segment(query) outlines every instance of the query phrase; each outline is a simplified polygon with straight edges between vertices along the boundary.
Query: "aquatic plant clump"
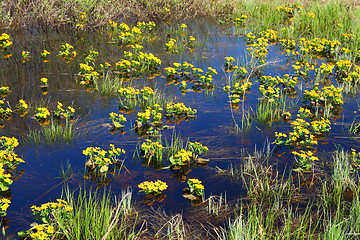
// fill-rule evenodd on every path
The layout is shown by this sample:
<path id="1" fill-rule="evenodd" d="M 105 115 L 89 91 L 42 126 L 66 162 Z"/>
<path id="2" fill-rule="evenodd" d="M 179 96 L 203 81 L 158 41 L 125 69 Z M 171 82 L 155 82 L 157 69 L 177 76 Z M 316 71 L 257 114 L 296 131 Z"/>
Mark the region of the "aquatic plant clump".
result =
<path id="1" fill-rule="evenodd" d="M 114 113 L 115 112 L 111 112 L 110 115 L 109 119 L 112 120 L 113 128 L 116 129 L 122 128 L 126 125 L 121 124 L 121 122 L 124 122 L 128 120 L 123 116 L 125 115 Z"/>
<path id="2" fill-rule="evenodd" d="M 187 62 L 180 63 L 174 62 L 172 67 L 164 68 L 166 72 L 168 79 L 169 83 L 181 82 L 179 89 L 186 92 L 188 85 L 187 83 L 192 83 L 192 90 L 196 92 L 200 92 L 205 89 L 213 90 L 214 86 L 212 83 L 213 81 L 213 76 L 218 74 L 216 70 L 212 67 L 208 67 L 208 72 L 207 70 L 204 74 L 204 70 L 196 67 L 194 65 Z"/>
<path id="3" fill-rule="evenodd" d="M 9 189 L 9 187 L 13 182 L 13 172 L 17 166 L 21 163 L 22 163 L 26 162 L 18 156 L 14 151 L 14 150 L 19 144 L 18 140 L 13 137 L 11 138 L 3 136 L 1 137 L 0 138 L 0 187 L 1 191 L 5 191 Z"/>
<path id="4" fill-rule="evenodd" d="M 85 156 L 89 156 L 89 158 L 85 165 L 89 171 L 94 172 L 101 173 L 99 174 L 105 173 L 109 170 L 109 166 L 111 165 L 120 163 L 122 161 L 118 158 L 121 154 L 125 154 L 125 150 L 123 149 L 117 148 L 112 144 L 110 144 L 110 150 L 106 151 L 102 149 L 99 147 L 89 147 L 82 151 Z"/>
<path id="5" fill-rule="evenodd" d="M 10 205 L 11 201 L 9 199 L 5 198 L 1 198 L 0 201 L 0 217 L 2 217 L 6 216 L 6 212 L 8 208 Z"/>
<path id="6" fill-rule="evenodd" d="M 59 233 L 61 237 L 60 231 L 62 226 L 57 225 L 56 216 L 69 217 L 72 215 L 73 209 L 66 201 L 58 198 L 56 202 L 50 202 L 43 204 L 40 206 L 32 206 L 31 208 L 33 215 L 36 220 L 40 220 L 41 222 L 40 224 L 36 223 L 36 224 L 26 231 L 22 231 L 18 233 L 19 237 L 25 238 L 25 237 L 29 236 L 33 239 L 39 240 L 44 239 L 50 239 L 56 237 Z"/>
<path id="7" fill-rule="evenodd" d="M 171 164 L 170 168 L 171 167 L 183 166 L 188 165 L 192 162 L 201 164 L 207 162 L 207 160 L 198 158 L 200 154 L 205 153 L 208 151 L 208 147 L 204 146 L 201 144 L 197 142 L 188 142 L 187 148 L 186 149 L 182 149 L 178 151 L 174 154 L 170 156 L 169 160 Z"/>
<path id="8" fill-rule="evenodd" d="M 8 34 L 4 33 L 2 33 L 0 37 L 0 47 L 3 51 L 7 51 L 9 48 L 9 47 L 14 43 L 10 41 L 10 36 Z"/>
<path id="9" fill-rule="evenodd" d="M 158 180 L 154 182 L 152 181 L 146 181 L 138 185 L 138 186 L 141 190 L 145 192 L 145 194 L 159 194 L 163 192 L 163 191 L 167 189 L 167 187 L 168 187 L 166 183 L 160 180 Z"/>
<path id="10" fill-rule="evenodd" d="M 151 140 L 150 139 L 146 139 L 145 142 L 142 143 L 141 148 L 142 154 L 144 159 L 148 160 L 150 163 L 153 159 L 160 160 L 161 160 L 164 147 L 158 142 L 154 142 Z"/>
<path id="11" fill-rule="evenodd" d="M 202 196 L 204 192 L 204 186 L 200 180 L 196 179 L 188 179 L 187 184 L 188 182 L 189 189 L 191 194 L 196 194 L 198 196 Z"/>

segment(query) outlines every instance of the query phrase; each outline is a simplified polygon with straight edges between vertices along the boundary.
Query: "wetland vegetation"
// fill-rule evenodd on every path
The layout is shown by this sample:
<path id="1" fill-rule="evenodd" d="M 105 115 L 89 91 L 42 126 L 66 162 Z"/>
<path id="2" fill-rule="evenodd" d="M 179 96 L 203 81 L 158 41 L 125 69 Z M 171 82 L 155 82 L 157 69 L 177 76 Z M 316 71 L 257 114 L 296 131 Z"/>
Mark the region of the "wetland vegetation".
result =
<path id="1" fill-rule="evenodd" d="M 207 0 L 188 2 L 174 0 L 160 1 L 77 0 L 5 1 L 0 2 L 0 95 L 0 220 L 3 237 L 9 239 L 284 239 L 358 239 L 360 234 L 360 195 L 359 180 L 360 158 L 359 138 L 360 30 L 360 4 L 356 1 L 213 1 Z"/>

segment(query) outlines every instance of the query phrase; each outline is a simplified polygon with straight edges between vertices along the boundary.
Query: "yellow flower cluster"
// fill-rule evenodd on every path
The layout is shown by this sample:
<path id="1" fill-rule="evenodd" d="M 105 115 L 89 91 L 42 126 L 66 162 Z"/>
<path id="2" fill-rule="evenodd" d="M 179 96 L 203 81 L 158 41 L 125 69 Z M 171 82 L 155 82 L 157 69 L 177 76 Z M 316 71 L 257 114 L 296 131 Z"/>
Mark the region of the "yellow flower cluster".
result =
<path id="1" fill-rule="evenodd" d="M 151 88 L 146 86 L 144 87 L 140 90 L 141 92 L 142 98 L 145 100 L 149 100 L 150 95 L 151 96 L 154 96 L 155 94 L 154 90 Z"/>
<path id="2" fill-rule="evenodd" d="M 38 224 L 32 228 L 33 232 L 30 235 L 31 239 L 36 240 L 45 240 L 52 239 L 52 237 L 54 234 L 54 227 L 50 225 L 40 224 Z"/>
<path id="3" fill-rule="evenodd" d="M 304 171 L 304 170 L 307 171 L 311 168 L 311 162 L 320 160 L 317 158 L 319 157 L 314 156 L 314 154 L 312 151 L 308 150 L 309 151 L 300 150 L 300 152 L 295 151 L 291 151 L 294 156 L 297 156 L 296 160 L 295 165 L 299 170 Z"/>
<path id="4" fill-rule="evenodd" d="M 93 84 L 96 79 L 98 78 L 99 74 L 99 73 L 95 71 L 93 67 L 88 65 L 89 64 L 84 63 L 80 63 L 80 70 L 79 74 L 80 82 L 81 85 L 88 85 Z"/>
<path id="5" fill-rule="evenodd" d="M 277 9 L 278 11 L 283 12 L 284 12 L 290 15 L 291 18 L 295 12 L 296 11 L 298 11 L 302 8 L 295 3 L 290 3 L 288 4 L 287 4 L 283 6 L 279 6 Z"/>
<path id="6" fill-rule="evenodd" d="M 178 52 L 175 44 L 176 42 L 176 40 L 171 38 L 167 43 L 165 43 L 167 53 L 168 52 L 176 53 Z"/>
<path id="7" fill-rule="evenodd" d="M 28 62 L 26 61 L 30 61 L 30 55 L 29 51 L 22 51 L 23 63 Z"/>
<path id="8" fill-rule="evenodd" d="M 112 120 L 112 122 L 114 126 L 115 130 L 116 129 L 124 127 L 125 126 L 120 123 L 123 122 L 127 121 L 126 116 L 125 118 L 123 114 L 119 114 L 112 112 L 110 114 L 110 118 L 108 119 Z"/>
<path id="9" fill-rule="evenodd" d="M 0 142 L 1 146 L 0 148 L 5 149 L 10 152 L 10 151 L 14 151 L 12 150 L 17 147 L 19 144 L 18 140 L 14 137 L 9 138 L 9 137 L 2 136 L 1 138 L 0 136 Z"/>
<path id="10" fill-rule="evenodd" d="M 42 86 L 47 86 L 48 82 L 48 79 L 44 77 L 40 79 L 40 82 L 44 85 Z"/>
<path id="11" fill-rule="evenodd" d="M 8 186 L 12 184 L 14 182 L 11 179 L 11 174 L 6 172 L 4 168 L 5 165 L 4 164 L 0 162 L 0 189 L 1 191 L 5 191 L 8 190 Z"/>
<path id="12" fill-rule="evenodd" d="M 166 108 L 167 114 L 171 114 L 180 115 L 184 114 L 185 115 L 192 115 L 197 113 L 197 110 L 190 107 L 187 107 L 183 104 L 185 103 L 177 103 L 169 102 L 168 104 L 167 102 Z"/>
<path id="13" fill-rule="evenodd" d="M 141 41 L 147 34 L 148 33 L 155 28 L 156 24 L 153 22 L 147 22 L 149 23 L 142 22 L 138 22 L 137 25 L 130 29 L 130 28 L 127 24 L 123 23 L 119 24 L 117 29 L 116 30 L 117 23 L 113 22 L 114 21 L 109 21 L 111 29 L 115 32 L 116 34 L 118 29 L 120 32 L 118 38 L 119 44 L 127 45 L 141 42 Z M 145 31 L 147 28 L 148 32 Z"/>
<path id="14" fill-rule="evenodd" d="M 41 59 L 45 61 L 43 62 L 47 62 L 50 60 L 47 60 L 47 58 L 50 53 L 51 52 L 46 51 L 48 50 L 43 50 L 43 52 L 41 54 Z"/>
<path id="15" fill-rule="evenodd" d="M 64 60 L 68 63 L 74 59 L 77 55 L 76 51 L 73 51 L 73 46 L 67 43 L 63 45 L 61 45 L 61 51 L 59 51 L 59 56 L 63 57 Z"/>
<path id="16" fill-rule="evenodd" d="M 117 63 L 116 64 L 115 69 L 116 69 L 121 72 L 119 73 L 125 75 L 134 74 L 135 76 L 139 76 L 139 74 L 143 73 L 156 71 L 158 65 L 161 65 L 161 60 L 155 56 L 151 53 L 145 53 L 140 51 L 141 48 L 143 48 L 142 45 L 134 44 L 136 45 L 130 45 L 130 47 L 132 47 L 133 52 L 124 51 L 124 55 L 125 59 Z"/>
<path id="17" fill-rule="evenodd" d="M 330 63 L 327 64 L 323 62 L 320 67 L 316 69 L 317 74 L 326 75 L 326 76 L 331 74 L 335 66 L 336 65 L 334 65 Z"/>
<path id="18" fill-rule="evenodd" d="M 59 210 L 72 211 L 73 209 L 72 207 L 68 205 L 68 204 L 65 200 L 59 199 L 57 199 L 57 202 L 50 202 L 43 204 L 40 206 L 39 207 L 35 205 L 32 206 L 31 209 L 34 213 L 35 214 L 39 213 L 43 211 L 49 210 L 52 211 Z"/>
<path id="19" fill-rule="evenodd" d="M 13 152 L 14 150 L 19 144 L 18 140 L 14 137 L 10 138 L 3 136 L 1 137 L 0 138 L 0 191 L 5 191 L 9 188 L 7 187 L 13 183 L 14 182 L 10 179 L 12 178 L 11 171 L 12 170 L 20 163 L 24 163 L 24 159 L 23 161 L 17 154 Z"/>
<path id="20" fill-rule="evenodd" d="M 247 37 L 252 40 L 248 43 L 248 45 L 247 49 L 254 58 L 258 59 L 258 60 L 260 64 L 264 64 L 267 57 L 268 52 L 269 40 L 270 39 L 275 36 L 271 36 L 271 34 L 267 37 L 261 37 L 253 39 L 253 35 L 249 32 L 247 36 Z"/>
<path id="21" fill-rule="evenodd" d="M 140 122 L 146 123 L 152 118 L 153 118 L 153 122 L 157 124 L 161 122 L 162 116 L 162 115 L 161 111 L 163 110 L 160 106 L 156 104 L 156 107 L 155 105 L 152 107 L 147 107 L 145 110 L 145 112 L 139 112 L 137 113 L 137 117 Z"/>
<path id="22" fill-rule="evenodd" d="M 5 214 L 6 216 L 6 212 L 8 208 L 9 207 L 11 202 L 10 199 L 5 198 L 1 198 L 0 201 L 0 217 L 4 216 Z"/>
<path id="23" fill-rule="evenodd" d="M 2 35 L 0 37 L 0 48 L 2 48 L 2 50 L 7 51 L 9 47 L 14 43 L 10 41 L 10 36 L 8 34 L 4 33 L 2 33 Z"/>
<path id="24" fill-rule="evenodd" d="M 202 181 L 201 181 L 197 179 L 188 179 L 187 184 L 188 182 L 190 193 L 193 194 L 198 194 L 196 195 L 201 196 L 203 195 L 204 187 L 202 184 Z"/>
<path id="25" fill-rule="evenodd" d="M 78 12 L 80 13 L 80 17 L 79 15 L 77 21 L 78 22 L 75 26 L 80 30 L 84 30 L 83 29 L 87 21 L 87 17 L 85 12 Z"/>
<path id="26" fill-rule="evenodd" d="M 10 169 L 15 167 L 16 166 L 20 163 L 24 163 L 25 161 L 19 157 L 16 153 L 12 152 L 8 152 L 4 150 L 0 150 L 0 160 L 2 164 L 7 165 Z"/>
<path id="27" fill-rule="evenodd" d="M 328 40 L 324 38 L 315 38 L 312 40 L 307 40 L 304 38 L 300 38 L 299 45 L 300 49 L 300 53 L 301 52 L 305 54 L 313 53 L 315 55 L 320 55 L 329 56 L 335 53 L 335 48 L 341 45 L 340 41 L 336 40 Z"/>
<path id="28" fill-rule="evenodd" d="M 306 147 L 310 145 L 314 145 L 318 144 L 317 138 L 323 134 L 331 130 L 330 123 L 329 119 L 322 118 L 319 120 L 314 120 L 310 122 L 306 122 L 303 118 L 298 118 L 290 123 L 294 131 L 287 133 L 289 134 L 275 132 L 276 139 L 274 143 L 278 145 L 284 144 L 290 146 L 288 145 L 292 145 Z M 301 117 L 310 117 L 312 116 L 311 112 L 307 109 L 300 108 L 298 116 Z"/>
<path id="29" fill-rule="evenodd" d="M 35 118 L 39 121 L 45 121 L 50 114 L 49 110 L 46 108 L 38 108 L 36 114 L 35 113 Z"/>
<path id="30" fill-rule="evenodd" d="M 118 25 L 115 21 L 109 20 L 109 23 L 112 30 L 116 30 L 115 29 L 117 26 Z"/>
<path id="31" fill-rule="evenodd" d="M 142 143 L 141 148 L 144 151 L 149 150 L 153 149 L 151 150 L 157 149 L 161 149 L 165 148 L 160 144 L 162 143 L 157 142 L 153 142 L 149 139 L 146 139 L 145 142 Z"/>
<path id="32" fill-rule="evenodd" d="M 185 90 L 186 86 L 187 86 L 186 82 L 193 82 L 197 80 L 198 84 L 194 85 L 193 87 L 194 91 L 197 89 L 212 89 L 212 82 L 213 78 L 212 78 L 214 74 L 218 74 L 216 70 L 212 67 L 208 67 L 208 71 L 203 74 L 203 70 L 199 68 L 195 68 L 194 65 L 187 62 L 179 63 L 175 62 L 172 67 L 165 68 L 166 73 L 169 78 L 172 78 L 176 80 L 171 83 L 176 82 L 178 82 L 176 84 L 183 82 L 181 86 L 180 87 L 181 90 Z M 177 81 L 180 79 L 179 78 L 183 78 L 185 79 L 181 81 Z"/>
<path id="33" fill-rule="evenodd" d="M 125 32 L 130 31 L 130 29 L 128 25 L 124 23 L 120 23 L 119 26 L 119 30 Z"/>
<path id="34" fill-rule="evenodd" d="M 271 29 L 268 29 L 268 30 L 260 32 L 259 36 L 260 35 L 263 38 L 267 39 L 270 42 L 276 42 L 278 38 L 278 32 Z"/>
<path id="35" fill-rule="evenodd" d="M 5 95 L 9 93 L 10 91 L 9 87 L 7 86 L 3 86 L 1 87 L 0 88 L 0 93 L 3 95 Z"/>
<path id="36" fill-rule="evenodd" d="M 190 36 L 189 39 L 189 43 L 190 47 L 194 47 L 193 42 L 197 39 L 193 36 Z"/>
<path id="37" fill-rule="evenodd" d="M 240 82 L 235 82 L 232 87 L 232 90 L 230 85 L 228 85 L 224 87 L 224 91 L 225 91 L 231 94 L 229 94 L 230 101 L 232 104 L 236 104 L 243 100 L 245 100 L 244 95 L 246 93 L 251 91 L 252 82 L 248 81 L 245 82 L 241 84 Z"/>
<path id="38" fill-rule="evenodd" d="M 73 117 L 74 113 L 75 113 L 75 109 L 69 106 L 68 106 L 66 110 L 63 109 L 63 104 L 60 102 L 58 102 L 57 105 L 57 109 L 58 110 L 54 111 L 54 117 L 55 117 L 59 118 L 63 116 L 67 119 Z"/>
<path id="39" fill-rule="evenodd" d="M 168 187 L 166 183 L 160 180 L 155 181 L 157 182 L 150 181 L 146 181 L 142 183 L 141 183 L 137 186 L 146 193 L 144 194 L 158 194 L 167 189 Z"/>
<path id="40" fill-rule="evenodd" d="M 169 158 L 169 162 L 170 161 L 172 165 L 183 165 L 189 163 L 193 155 L 194 154 L 190 151 L 184 150 L 186 149 L 182 149 L 179 151 L 174 155 Z"/>
<path id="41" fill-rule="evenodd" d="M 237 26 L 245 27 L 246 26 L 246 22 L 244 21 L 248 18 L 247 17 L 246 15 L 241 15 L 241 16 L 237 18 L 236 17 L 234 21 Z"/>
<path id="42" fill-rule="evenodd" d="M 352 65 L 351 60 L 340 60 L 336 62 L 337 71 L 340 71 L 344 73 L 348 73 L 350 71 L 351 65 Z"/>
<path id="43" fill-rule="evenodd" d="M 121 155 L 121 154 L 125 154 L 125 150 L 123 149 L 117 148 L 112 144 L 110 144 L 110 150 L 106 151 L 102 149 L 99 147 L 89 147 L 82 151 L 85 156 L 89 156 L 89 160 L 85 164 L 90 171 L 95 171 L 99 170 L 101 172 L 99 173 L 107 172 L 108 168 L 107 166 L 113 164 L 119 163 L 119 159 L 117 157 Z"/>
<path id="44" fill-rule="evenodd" d="M 90 64 L 95 65 L 95 60 L 99 53 L 97 51 L 91 50 L 90 49 L 89 54 L 84 60 L 86 64 Z"/>
<path id="45" fill-rule="evenodd" d="M 124 88 L 120 88 L 118 91 L 121 96 L 128 96 L 126 97 L 138 95 L 140 94 L 140 91 L 137 89 L 130 87 L 126 87 Z"/>
<path id="46" fill-rule="evenodd" d="M 279 87 L 265 86 L 261 84 L 259 87 L 259 90 L 263 97 L 270 99 L 272 99 L 280 97 L 280 95 L 281 91 Z"/>
<path id="47" fill-rule="evenodd" d="M 202 185 L 202 181 L 201 181 L 197 179 L 188 179 L 188 181 L 192 183 L 192 185 L 193 183 L 195 187 L 202 190 L 204 189 L 204 186 Z"/>
<path id="48" fill-rule="evenodd" d="M 342 88 L 336 88 L 334 85 L 328 86 L 323 87 L 322 91 L 319 90 L 318 85 L 314 85 L 313 89 L 311 91 L 305 90 L 303 100 L 306 101 L 308 100 L 313 101 L 317 103 L 328 103 L 334 106 L 343 104 L 342 95 L 341 96 Z"/>

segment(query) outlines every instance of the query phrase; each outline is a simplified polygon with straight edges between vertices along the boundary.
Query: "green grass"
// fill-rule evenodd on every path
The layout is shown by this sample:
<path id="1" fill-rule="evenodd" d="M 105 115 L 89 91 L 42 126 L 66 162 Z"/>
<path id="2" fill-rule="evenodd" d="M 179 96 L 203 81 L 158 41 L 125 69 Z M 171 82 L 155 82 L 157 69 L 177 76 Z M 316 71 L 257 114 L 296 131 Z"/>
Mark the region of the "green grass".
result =
<path id="1" fill-rule="evenodd" d="M 132 239 L 136 238 L 137 234 L 135 230 L 137 214 L 131 206 L 132 192 L 128 191 L 123 192 L 121 197 L 118 199 L 111 194 L 111 192 L 105 190 L 101 193 L 97 191 L 93 192 L 80 188 L 79 193 L 71 192 L 67 189 L 65 192 L 65 199 L 68 203 L 74 209 L 73 214 L 70 218 L 64 218 L 60 215 L 55 214 L 55 223 L 66 239 L 78 240 L 85 239 L 92 239 L 97 240 L 104 239 Z"/>
<path id="2" fill-rule="evenodd" d="M 172 133 L 171 138 L 169 141 L 165 138 L 165 158 L 168 159 L 173 155 L 174 155 L 179 151 L 182 149 L 186 149 L 187 144 L 188 140 L 184 141 L 181 136 L 180 134 L 176 133 L 175 128 Z"/>
<path id="3" fill-rule="evenodd" d="M 98 92 L 99 90 L 102 94 L 109 95 L 113 95 L 117 94 L 119 89 L 123 87 L 123 79 L 122 79 L 117 76 L 115 76 L 109 71 L 103 73 L 103 77 L 101 82 L 97 84 Z"/>
<path id="4" fill-rule="evenodd" d="M 274 99 L 274 101 L 264 100 L 260 100 L 257 107 L 256 112 L 255 118 L 260 126 L 269 126 L 271 127 L 274 122 L 279 122 L 282 117 L 283 114 L 290 108 L 296 106 L 298 99 L 293 100 L 289 102 L 286 96 L 282 95 L 278 98 Z"/>
<path id="5" fill-rule="evenodd" d="M 359 189 L 357 183 L 358 173 L 352 170 L 348 153 L 339 147 L 333 154 L 331 158 L 331 171 L 312 185 L 301 184 L 308 179 L 319 179 L 319 176 L 310 174 L 306 176 L 297 175 L 288 177 L 280 176 L 276 170 L 257 164 L 250 157 L 247 163 L 243 164 L 240 172 L 244 176 L 243 181 L 247 187 L 247 197 L 240 202 L 235 210 L 235 217 L 229 221 L 227 230 L 223 231 L 223 239 L 358 239 L 358 233 L 360 229 L 360 202 Z M 299 178 L 299 182 L 293 180 Z"/>
<path id="6" fill-rule="evenodd" d="M 86 132 L 80 132 L 78 128 L 78 120 L 72 121 L 67 120 L 65 124 L 57 123 L 52 119 L 48 125 L 39 129 L 30 129 L 26 135 L 21 138 L 25 143 L 38 145 L 45 144 L 49 145 L 55 143 L 64 143 L 69 144 L 75 139 L 79 137 Z"/>
<path id="7" fill-rule="evenodd" d="M 293 22 L 286 21 L 287 19 L 285 14 L 277 10 L 277 7 L 283 6 L 288 2 L 278 1 L 260 1 L 240 0 L 237 2 L 238 8 L 233 17 L 239 17 L 243 14 L 248 15 L 247 24 L 247 30 L 257 33 L 270 29 L 276 30 L 281 38 L 287 38 L 296 39 L 300 37 L 311 39 L 318 37 L 333 40 L 341 40 L 344 33 L 351 33 L 358 36 L 360 32 L 359 18 L 357 17 L 360 13 L 360 8 L 356 1 L 338 1 L 334 0 L 326 1 L 292 1 L 303 7 L 302 13 L 295 11 Z M 359 37 L 355 41 L 347 46 L 352 50 L 359 49 L 360 43 Z M 302 14 L 310 12 L 314 13 L 314 19 L 307 14 Z"/>

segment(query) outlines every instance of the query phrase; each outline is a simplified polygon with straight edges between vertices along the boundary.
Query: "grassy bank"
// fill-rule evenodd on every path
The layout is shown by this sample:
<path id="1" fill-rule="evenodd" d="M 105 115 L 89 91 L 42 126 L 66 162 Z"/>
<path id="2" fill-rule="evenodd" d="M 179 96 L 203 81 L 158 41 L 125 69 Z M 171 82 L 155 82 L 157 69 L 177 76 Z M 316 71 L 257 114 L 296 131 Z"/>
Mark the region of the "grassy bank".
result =
<path id="1" fill-rule="evenodd" d="M 168 0 L 164 1 L 156 0 L 135 0 L 83 0 L 71 1 L 65 0 L 17 1 L 5 0 L 0 3 L 0 26 L 3 28 L 21 28 L 33 24 L 45 27 L 54 27 L 69 26 L 74 27 L 78 24 L 84 24 L 88 28 L 100 27 L 106 24 L 111 20 L 120 20 L 133 19 L 137 20 L 184 19 L 191 16 L 220 15 L 232 13 L 236 6 L 230 1 L 226 0 L 216 1 L 206 0 L 185 2 L 176 0 Z M 84 12 L 85 17 L 82 16 Z"/>
<path id="2" fill-rule="evenodd" d="M 129 0 L 122 1 L 116 0 L 86 0 L 68 1 L 64 0 L 18 1 L 5 0 L 0 3 L 0 28 L 16 29 L 37 26 L 44 29 L 53 28 L 59 28 L 63 29 L 76 28 L 80 30 L 98 28 L 108 24 L 109 20 L 120 21 L 144 21 L 148 20 L 169 22 L 191 18 L 209 16 L 216 17 L 219 21 L 232 24 L 236 23 L 236 19 L 244 15 L 248 18 L 239 25 L 239 32 L 245 33 L 249 30 L 256 33 L 270 29 L 277 31 L 280 37 L 291 39 L 303 37 L 310 39 L 316 37 L 334 40 L 344 40 L 344 34 L 353 34 L 357 46 L 360 45 L 358 38 L 360 31 L 360 9 L 358 1 L 354 0 L 346 1 L 333 0 L 329 1 L 283 1 L 279 0 L 273 1 L 260 1 L 240 0 L 236 1 L 220 0 L 215 1 L 209 0 L 186 2 L 174 0 L 161 1 L 157 0 L 143 0 L 139 1 Z"/>

